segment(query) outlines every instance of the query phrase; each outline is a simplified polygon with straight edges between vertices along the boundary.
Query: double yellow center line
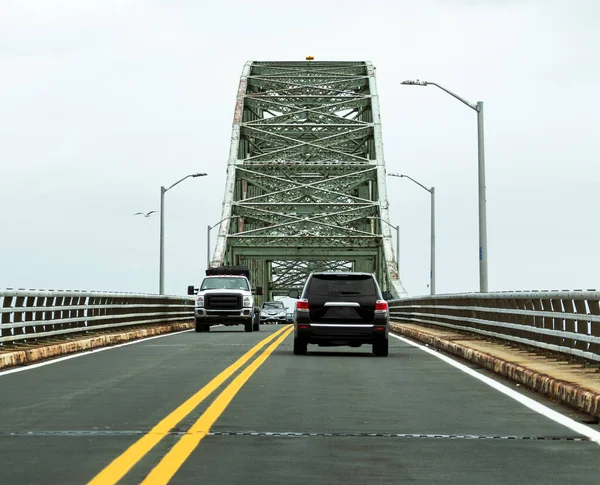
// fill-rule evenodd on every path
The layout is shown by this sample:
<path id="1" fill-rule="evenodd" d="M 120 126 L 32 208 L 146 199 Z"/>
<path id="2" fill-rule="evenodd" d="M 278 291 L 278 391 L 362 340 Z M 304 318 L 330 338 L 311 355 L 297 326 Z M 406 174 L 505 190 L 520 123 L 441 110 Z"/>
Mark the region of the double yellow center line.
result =
<path id="1" fill-rule="evenodd" d="M 142 483 L 146 485 L 165 484 L 170 480 L 196 447 L 231 401 L 235 395 L 252 375 L 291 332 L 294 328 L 290 326 L 277 331 L 263 340 L 251 349 L 163 419 L 146 434 L 113 461 L 90 481 L 88 485 L 108 485 L 115 484 L 180 422 L 230 377 L 260 351 L 263 347 L 272 342 L 262 354 L 258 357 L 229 384 L 183 436 L 159 462 Z"/>

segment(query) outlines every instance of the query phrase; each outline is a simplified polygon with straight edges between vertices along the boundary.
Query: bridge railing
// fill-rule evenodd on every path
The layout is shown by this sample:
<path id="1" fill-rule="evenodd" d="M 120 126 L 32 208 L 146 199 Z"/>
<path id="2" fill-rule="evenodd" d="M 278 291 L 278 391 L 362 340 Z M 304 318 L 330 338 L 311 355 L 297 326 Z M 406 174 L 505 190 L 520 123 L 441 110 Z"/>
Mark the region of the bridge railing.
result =
<path id="1" fill-rule="evenodd" d="M 391 318 L 403 322 L 439 326 L 473 333 L 573 356 L 596 363 L 600 362 L 600 292 L 593 291 L 545 291 L 453 294 L 401 299 L 389 302 Z"/>
<path id="2" fill-rule="evenodd" d="M 391 319 L 409 323 L 434 325 L 478 334 L 574 356 L 598 363 L 600 359 L 600 292 L 592 291 L 554 292 L 535 292 L 465 293 L 399 299 L 390 302 Z M 193 298 L 144 294 L 72 291 L 0 290 L 0 345 L 59 335 L 83 333 L 133 326 L 185 322 L 193 318 Z"/>
<path id="3" fill-rule="evenodd" d="M 0 290 L 0 346 L 13 343 L 54 336 L 87 333 L 133 326 L 184 322 L 193 320 L 194 298 L 172 296 L 126 293 L 93 292 L 69 290 L 56 291 L 22 290 Z"/>

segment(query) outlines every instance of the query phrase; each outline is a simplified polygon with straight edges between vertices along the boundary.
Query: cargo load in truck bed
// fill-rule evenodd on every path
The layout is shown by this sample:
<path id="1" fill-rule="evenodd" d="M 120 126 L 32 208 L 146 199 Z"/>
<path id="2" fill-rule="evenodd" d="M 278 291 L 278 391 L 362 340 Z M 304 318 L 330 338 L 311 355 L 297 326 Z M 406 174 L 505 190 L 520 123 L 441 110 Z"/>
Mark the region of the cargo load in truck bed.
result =
<path id="1" fill-rule="evenodd" d="M 229 275 L 239 275 L 244 276 L 249 279 L 250 275 L 249 268 L 245 266 L 222 266 L 220 267 L 210 268 L 206 269 L 206 276 Z"/>

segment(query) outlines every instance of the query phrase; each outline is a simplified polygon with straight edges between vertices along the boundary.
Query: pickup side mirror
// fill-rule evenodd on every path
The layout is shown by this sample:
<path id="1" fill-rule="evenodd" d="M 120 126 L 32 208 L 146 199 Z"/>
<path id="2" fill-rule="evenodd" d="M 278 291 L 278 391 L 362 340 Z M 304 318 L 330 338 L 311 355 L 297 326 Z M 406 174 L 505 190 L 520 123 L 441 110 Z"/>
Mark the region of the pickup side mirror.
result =
<path id="1" fill-rule="evenodd" d="M 393 299 L 393 297 L 390 291 L 384 291 L 382 294 L 384 300 L 389 300 Z"/>
<path id="2" fill-rule="evenodd" d="M 198 292 L 198 288 L 196 288 L 192 285 L 190 285 L 189 287 L 188 285 L 187 294 L 190 295 L 196 295 Z"/>
<path id="3" fill-rule="evenodd" d="M 257 286 L 254 292 L 255 295 L 262 296 L 263 294 L 263 290 L 262 286 Z"/>
<path id="4" fill-rule="evenodd" d="M 290 298 L 299 299 L 299 291 L 297 290 L 290 290 L 288 294 L 288 295 Z"/>

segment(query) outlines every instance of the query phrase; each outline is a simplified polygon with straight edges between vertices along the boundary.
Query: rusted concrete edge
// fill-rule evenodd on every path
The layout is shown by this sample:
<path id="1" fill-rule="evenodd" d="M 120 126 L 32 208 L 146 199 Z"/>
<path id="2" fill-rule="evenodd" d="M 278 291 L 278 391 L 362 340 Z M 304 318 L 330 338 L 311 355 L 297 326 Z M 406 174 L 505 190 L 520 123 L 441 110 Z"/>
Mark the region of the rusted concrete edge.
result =
<path id="1" fill-rule="evenodd" d="M 132 330 L 121 333 L 114 333 L 79 339 L 61 343 L 56 343 L 45 346 L 36 347 L 28 349 L 11 351 L 4 353 L 0 353 L 0 369 L 29 364 L 52 358 L 102 347 L 106 347 L 144 338 L 185 330 L 193 328 L 193 323 L 183 322 L 140 329 Z"/>
<path id="2" fill-rule="evenodd" d="M 390 328 L 394 332 L 426 344 L 435 349 L 439 349 L 481 366 L 535 391 L 593 417 L 600 418 L 600 394 L 594 392 L 572 383 L 554 378 L 545 374 L 533 371 L 518 364 L 512 363 L 477 350 L 469 348 L 451 341 L 395 323 L 390 323 Z"/>

